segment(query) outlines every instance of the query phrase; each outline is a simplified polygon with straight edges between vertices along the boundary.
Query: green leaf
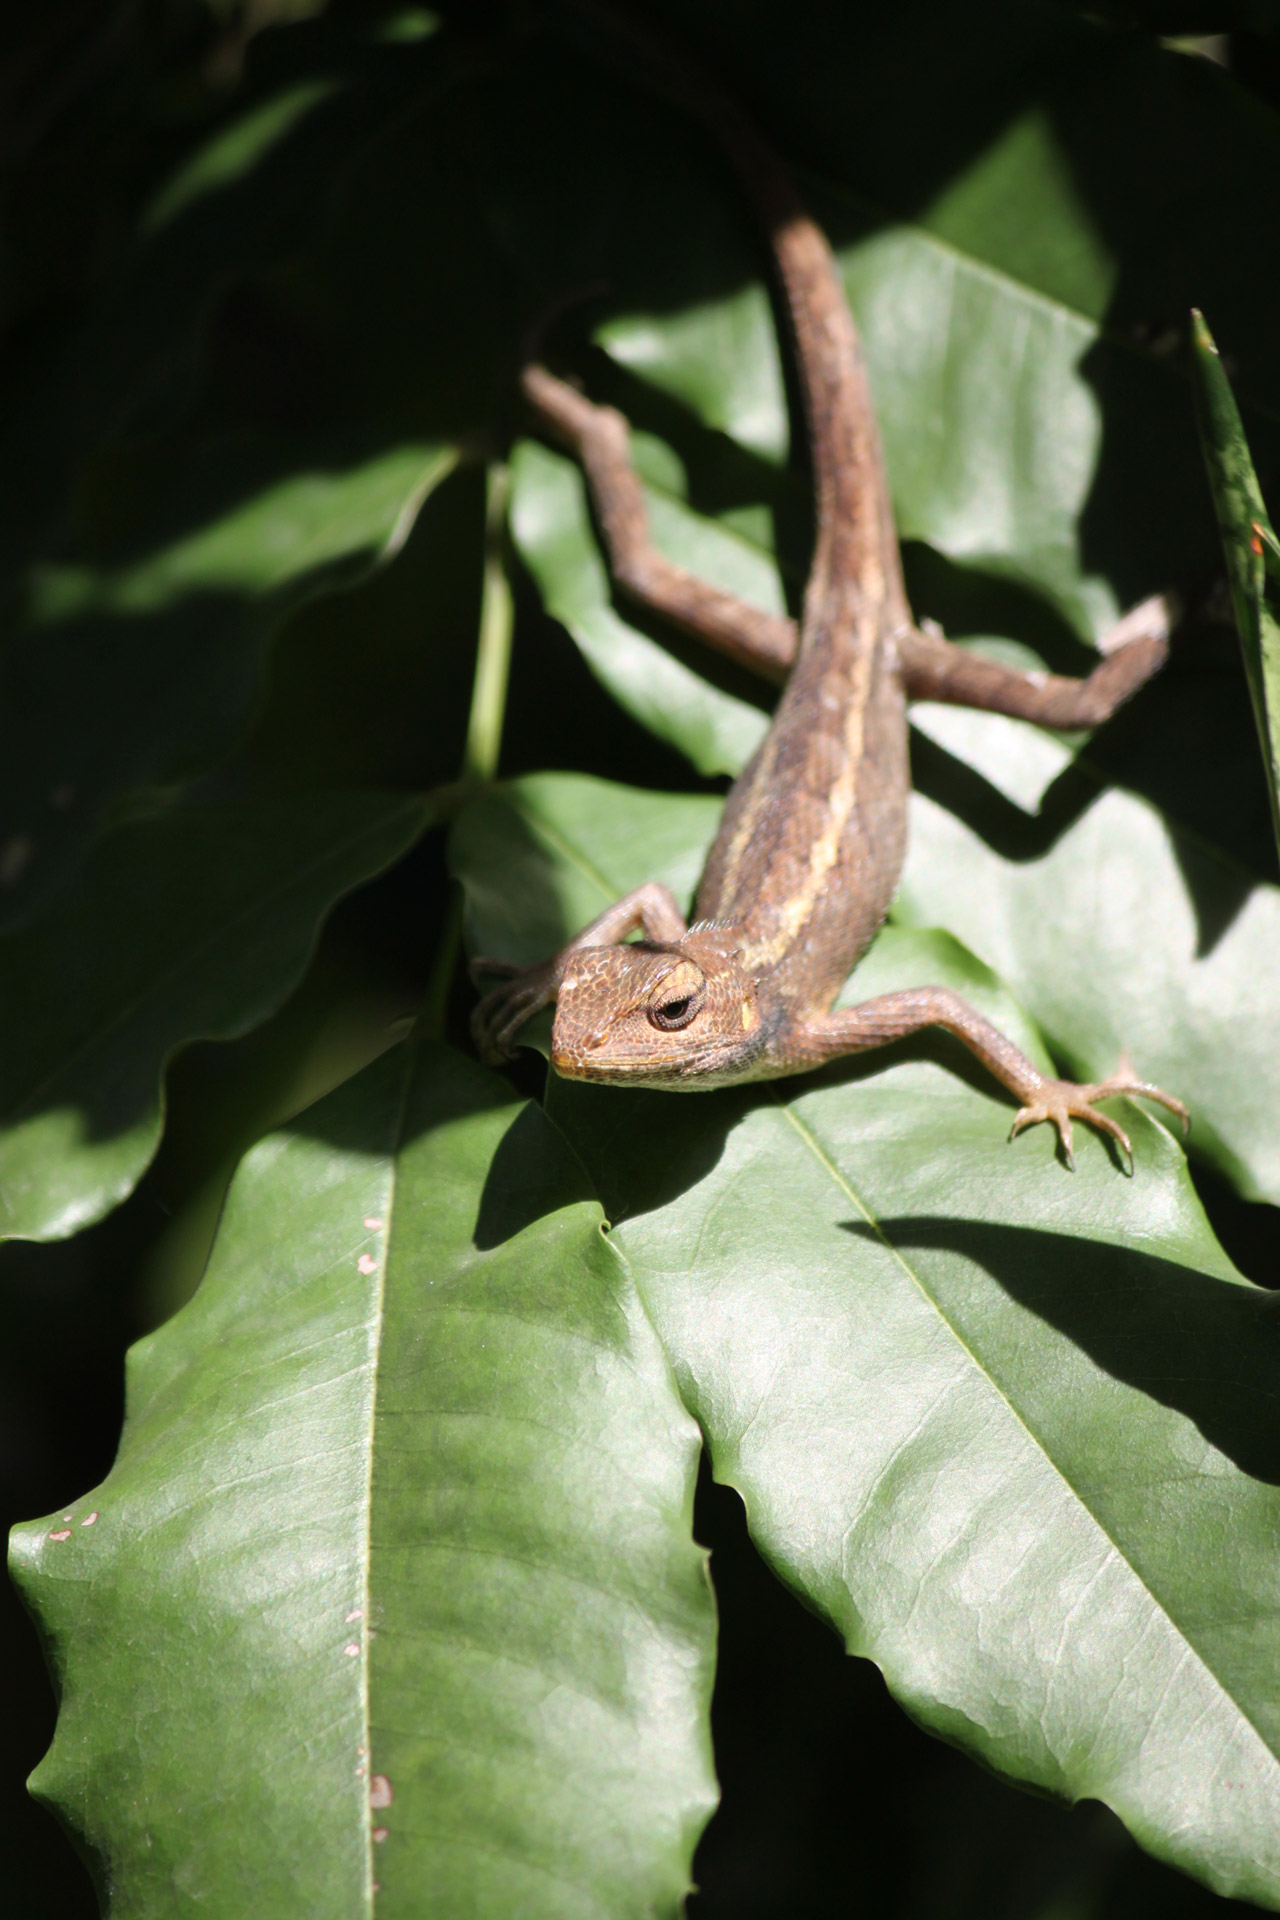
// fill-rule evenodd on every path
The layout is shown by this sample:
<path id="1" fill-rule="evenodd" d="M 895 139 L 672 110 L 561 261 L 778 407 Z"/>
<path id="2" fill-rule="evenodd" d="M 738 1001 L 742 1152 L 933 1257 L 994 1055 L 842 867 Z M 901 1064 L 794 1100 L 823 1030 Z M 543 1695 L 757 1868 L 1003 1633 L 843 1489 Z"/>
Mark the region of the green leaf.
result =
<path id="1" fill-rule="evenodd" d="M 453 450 L 402 443 L 346 467 L 330 462 L 299 472 L 296 443 L 282 450 L 256 444 L 217 449 L 202 459 L 166 504 L 164 527 L 133 556 L 112 566 L 47 568 L 33 582 L 29 626 L 13 643 L 6 666 L 6 705 L 0 728 L 0 813 L 8 828 L 0 849 L 0 922 L 11 926 L 43 901 L 140 789 L 183 781 L 236 744 L 251 715 L 268 641 L 283 617 L 313 596 L 359 578 L 398 553 L 424 500 L 457 462 Z M 264 478 L 263 467 L 283 452 L 290 471 Z"/>
<path id="2" fill-rule="evenodd" d="M 129 1357 L 127 1433 L 111 1476 L 72 1510 L 15 1532 L 14 1571 L 48 1641 L 63 1693 L 58 1735 L 34 1782 L 90 1849 L 115 1920 L 156 1913 L 358 1915 L 385 1914 L 678 1915 L 693 1843 L 714 1799 L 705 1718 L 713 1621 L 704 1557 L 688 1538 L 698 1440 L 624 1264 L 611 1249 L 577 1164 L 538 1110 L 515 1104 L 501 1081 L 443 1049 L 398 1050 L 253 1152 L 236 1178 L 208 1274 L 193 1302 Z"/>
<path id="3" fill-rule="evenodd" d="M 39 326 L 16 348 L 14 389 L 2 430 L 6 470 L 23 477 L 0 535 L 0 552 L 24 562 L 29 548 L 65 533 L 67 492 L 77 488 L 76 519 L 85 511 L 84 456 L 125 455 L 126 470 L 147 454 L 137 437 L 168 427 L 191 405 L 215 351 L 216 322 L 231 287 L 300 253 L 330 216 L 335 191 L 355 158 L 422 82 L 417 62 L 359 49 L 350 38 L 341 50 L 305 32 L 273 37 L 256 99 L 232 92 L 227 116 L 206 135 L 198 120 L 174 165 L 174 128 L 159 142 L 149 111 L 131 131 L 138 146 L 124 203 L 96 210 L 114 229 L 106 271 L 91 274 L 88 301 L 74 304 L 65 324 Z M 166 161 L 173 169 L 139 208 L 138 192 Z M 216 83 L 204 101 L 190 99 L 196 115 L 224 108 Z M 43 217 L 67 219 L 65 205 L 56 197 Z M 136 215 L 135 231 L 114 232 Z"/>
<path id="4" fill-rule="evenodd" d="M 1087 763 L 1065 774 L 1039 820 L 1005 809 L 997 832 L 963 804 L 956 813 L 917 793 L 913 801 L 909 859 L 893 915 L 906 925 L 946 927 L 1000 974 L 1028 1007 L 1071 1072 L 1093 1079 L 1111 1072 L 1125 1047 L 1146 1077 L 1176 1093 L 1191 1108 L 1191 1146 L 1251 1198 L 1280 1201 L 1280 1144 L 1274 1119 L 1280 1099 L 1280 987 L 1274 962 L 1280 940 L 1280 888 L 1259 882 L 1131 793 L 1104 786 Z"/>
<path id="5" fill-rule="evenodd" d="M 1266 774 L 1277 845 L 1280 849 L 1280 622 L 1268 591 L 1268 579 L 1276 570 L 1277 544 L 1264 504 L 1235 400 L 1215 343 L 1201 314 L 1193 315 L 1193 365 L 1197 374 L 1198 415 L 1203 449 L 1224 547 L 1233 606 Z"/>
<path id="6" fill-rule="evenodd" d="M 1280 1728 L 1273 1682 L 1280 1642 L 1274 1560 L 1280 1468 L 1273 1418 L 1277 1325 L 1270 1296 L 1242 1282 L 1208 1230 L 1175 1142 L 1129 1102 L 1137 1172 L 1126 1180 L 1103 1141 L 1078 1129 L 1079 1172 L 1066 1173 L 1041 1128 L 1005 1145 L 1011 1107 L 955 1046 L 924 1042 L 771 1088 L 685 1099 L 549 1082 L 548 1108 L 588 1167 L 722 1479 L 742 1492 L 754 1538 L 777 1571 L 883 1672 L 914 1718 L 1002 1773 L 1066 1798 L 1097 1797 L 1114 1807 L 1145 1846 L 1219 1889 L 1280 1909 L 1280 1857 L 1273 1811 L 1280 1782 Z M 541 778 L 480 803 L 459 821 L 454 856 L 469 896 L 475 938 L 490 952 L 524 958 L 523 926 L 574 922 L 644 876 L 682 886 L 705 845 L 708 807 L 687 801 L 687 843 L 680 847 L 677 800 Z M 946 936 L 893 928 L 879 940 L 851 983 L 851 998 L 931 979 L 954 985 L 1035 1050 L 1039 1042 L 992 976 Z"/>
<path id="7" fill-rule="evenodd" d="M 303 974 L 323 918 L 339 897 L 396 859 L 421 832 L 429 817 L 424 801 L 398 796 L 351 794 L 178 809 L 122 828 L 99 845 L 73 886 L 48 913 L 0 947 L 0 988 L 8 1035 L 0 1078 L 0 1238 L 62 1238 L 99 1218 L 131 1191 L 155 1152 L 163 1125 L 162 1075 L 173 1051 L 195 1038 L 229 1038 L 245 1033 L 278 1007 Z"/>

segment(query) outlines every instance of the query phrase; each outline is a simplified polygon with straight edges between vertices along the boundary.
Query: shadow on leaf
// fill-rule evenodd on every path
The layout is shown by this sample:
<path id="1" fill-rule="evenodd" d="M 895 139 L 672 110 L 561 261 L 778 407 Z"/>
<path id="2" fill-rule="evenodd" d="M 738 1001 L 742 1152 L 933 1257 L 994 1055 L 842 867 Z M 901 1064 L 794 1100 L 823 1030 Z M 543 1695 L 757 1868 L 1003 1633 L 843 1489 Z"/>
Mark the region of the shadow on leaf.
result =
<path id="1" fill-rule="evenodd" d="M 1133 1246 L 1115 1245 L 1006 1224 L 926 1216 L 881 1220 L 879 1233 L 860 1220 L 842 1222 L 845 1232 L 879 1244 L 880 1234 L 902 1251 L 958 1253 L 988 1273 L 1006 1293 L 1071 1339 L 1104 1371 L 1192 1421 L 1207 1441 L 1254 1479 L 1280 1486 L 1280 1425 L 1277 1421 L 1277 1382 L 1280 1376 L 1280 1304 L 1273 1293 L 1207 1276 Z"/>

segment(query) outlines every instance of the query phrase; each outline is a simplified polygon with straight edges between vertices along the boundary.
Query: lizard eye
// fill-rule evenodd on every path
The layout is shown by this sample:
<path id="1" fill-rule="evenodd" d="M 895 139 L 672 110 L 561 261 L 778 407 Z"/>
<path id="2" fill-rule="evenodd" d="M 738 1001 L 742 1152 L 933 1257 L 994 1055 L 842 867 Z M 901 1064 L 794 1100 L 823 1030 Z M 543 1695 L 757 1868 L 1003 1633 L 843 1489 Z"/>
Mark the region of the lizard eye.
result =
<path id="1" fill-rule="evenodd" d="M 707 983 L 700 970 L 688 962 L 681 962 L 658 985 L 646 1009 L 647 1017 L 652 1025 L 662 1031 L 674 1031 L 688 1026 L 702 1009 L 706 999 Z"/>
<path id="2" fill-rule="evenodd" d="M 701 996 L 691 994 L 680 999 L 669 1001 L 661 1006 L 649 1006 L 648 1018 L 655 1027 L 666 1031 L 677 1030 L 689 1025 L 696 1016 L 701 1004 Z"/>

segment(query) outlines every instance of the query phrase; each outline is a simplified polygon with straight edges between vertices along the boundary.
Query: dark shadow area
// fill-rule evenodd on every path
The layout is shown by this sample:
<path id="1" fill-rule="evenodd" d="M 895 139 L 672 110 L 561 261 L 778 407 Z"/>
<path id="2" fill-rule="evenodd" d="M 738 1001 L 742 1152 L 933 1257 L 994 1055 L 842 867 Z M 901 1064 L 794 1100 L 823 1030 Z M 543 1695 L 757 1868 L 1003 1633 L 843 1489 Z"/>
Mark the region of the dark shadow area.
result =
<path id="1" fill-rule="evenodd" d="M 688 1095 L 567 1082 L 550 1072 L 547 1078 L 546 1109 L 586 1167 L 611 1225 L 666 1206 L 699 1182 L 719 1163 L 729 1134 L 751 1107 L 771 1097 L 751 1087 Z"/>
<path id="2" fill-rule="evenodd" d="M 711 1719 L 723 1799 L 696 1853 L 691 1920 L 976 1920 L 1199 1920 L 1257 1909 L 1216 1897 L 1142 1853 L 1112 1813 L 1093 1802 L 1070 1808 L 1011 1787 L 916 1727 L 891 1699 L 875 1665 L 847 1657 L 838 1638 L 774 1578 L 751 1544 L 738 1494 L 713 1482 L 704 1458 L 695 1511 L 696 1537 L 709 1548 L 720 1617 L 719 1659 Z"/>
<path id="3" fill-rule="evenodd" d="M 596 1195 L 579 1161 L 565 1153 L 560 1137 L 546 1126 L 541 1110 L 531 1103 L 521 1108 L 505 1133 L 489 1165 L 473 1235 L 474 1244 L 480 1251 L 492 1250 L 547 1215 L 574 1203 L 593 1200 Z"/>
<path id="4" fill-rule="evenodd" d="M 123 1410 L 124 1351 L 140 1331 L 130 1268 L 142 1242 L 161 1223 L 153 1200 L 67 1242 L 42 1247 L 13 1241 L 0 1250 L 0 1518 L 6 1538 L 10 1526 L 77 1498 L 106 1474 L 115 1452 Z M 60 1824 L 28 1796 L 24 1783 L 51 1741 L 55 1716 L 54 1698 L 35 1629 L 7 1577 L 0 1581 L 0 1658 L 5 1676 L 5 1711 L 0 1716 L 0 1849 L 6 1910 L 22 1920 L 96 1920 L 99 1908 L 90 1880 Z"/>
<path id="5" fill-rule="evenodd" d="M 913 1216 L 878 1223 L 889 1243 L 909 1251 L 957 1252 L 986 1271 L 1009 1295 L 1070 1338 L 1106 1372 L 1193 1421 L 1206 1440 L 1253 1478 L 1280 1486 L 1280 1305 L 1275 1294 L 1208 1277 L 1127 1244 L 1119 1246 L 999 1223 Z M 862 1221 L 841 1223 L 849 1234 L 879 1243 L 878 1235 Z"/>
<path id="6" fill-rule="evenodd" d="M 186 39 L 154 10 L 138 26 L 116 19 L 113 47 L 93 74 L 76 115 L 67 114 L 67 71 L 27 76 L 45 94 L 47 112 L 30 91 L 20 103 L 31 118 L 8 177 L 16 255 L 7 357 L 5 539 L 18 549 L 56 528 L 73 462 L 106 435 L 168 430 L 200 384 L 204 335 L 228 282 L 295 251 L 328 215 L 325 183 L 384 125 L 390 106 L 435 83 L 443 49 L 433 44 L 382 46 L 370 29 L 380 9 L 368 6 L 363 20 L 306 22 L 257 35 L 241 64 L 241 87 L 210 85 L 198 9 L 189 8 Z M 137 231 L 137 215 L 198 134 L 212 135 L 250 113 L 310 85 L 249 150 L 243 168 L 227 167 L 152 232 Z M 188 89 L 186 112 L 157 111 L 174 82 Z"/>
<path id="7" fill-rule="evenodd" d="M 976 635 L 1008 637 L 1032 648 L 1051 672 L 1078 677 L 1087 675 L 1097 663 L 1097 654 L 1083 643 L 1068 621 L 1041 595 L 1022 582 L 958 563 L 920 541 L 903 541 L 901 549 L 908 596 L 917 620 L 931 619 L 941 625 L 948 637 L 957 640 Z"/>
<path id="8" fill-rule="evenodd" d="M 724 780 L 699 777 L 683 754 L 655 736 L 619 707 L 596 679 L 563 626 L 546 612 L 537 591 L 517 557 L 512 555 L 517 625 L 502 746 L 502 774 L 509 778 L 550 768 L 569 768 L 636 787 L 683 793 L 724 791 Z M 658 636 L 669 645 L 670 629 Z"/>
<path id="9" fill-rule="evenodd" d="M 1197 1192 L 1216 1236 L 1240 1272 L 1260 1286 L 1280 1290 L 1280 1207 L 1261 1202 L 1251 1202 L 1238 1195 L 1216 1171 L 1195 1157 L 1188 1164 Z"/>

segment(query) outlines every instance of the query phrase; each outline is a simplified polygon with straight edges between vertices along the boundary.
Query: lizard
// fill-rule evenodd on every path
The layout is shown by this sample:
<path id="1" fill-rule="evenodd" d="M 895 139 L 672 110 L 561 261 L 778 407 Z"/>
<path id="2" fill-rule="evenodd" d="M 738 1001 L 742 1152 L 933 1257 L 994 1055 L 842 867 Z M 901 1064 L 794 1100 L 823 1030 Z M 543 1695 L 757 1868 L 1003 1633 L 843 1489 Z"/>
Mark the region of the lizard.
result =
<path id="1" fill-rule="evenodd" d="M 760 221 L 792 337 L 814 479 L 816 536 L 799 621 L 750 607 L 668 561 L 652 544 L 626 420 L 532 359 L 521 372 L 523 393 L 542 429 L 580 458 L 617 587 L 723 653 L 785 683 L 765 739 L 732 787 L 698 887 L 692 925 L 668 888 L 654 881 L 623 896 L 546 962 L 524 969 L 477 957 L 471 971 L 508 976 L 477 1004 L 471 1026 L 481 1057 L 494 1064 L 509 1056 L 519 1029 L 536 1010 L 555 1002 L 550 1064 L 564 1078 L 689 1092 L 796 1074 L 937 1026 L 958 1038 L 1020 1103 L 1008 1137 L 1040 1121 L 1056 1128 L 1065 1165 L 1072 1167 L 1073 1118 L 1111 1135 L 1134 1166 L 1128 1134 L 1096 1104 L 1112 1095 L 1142 1095 L 1189 1122 L 1182 1102 L 1136 1076 L 1125 1055 L 1107 1080 L 1082 1085 L 1043 1074 L 1012 1042 L 949 987 L 921 985 L 833 1011 L 835 998 L 884 919 L 904 865 L 909 784 L 906 701 L 939 700 L 997 711 L 1062 730 L 1098 726 L 1164 663 L 1175 602 L 1159 595 L 1135 608 L 1101 644 L 1102 661 L 1084 680 L 1023 672 L 960 648 L 915 623 L 907 601 L 886 473 L 861 344 L 828 240 L 804 207 L 789 170 L 738 104 L 676 50 L 603 0 L 577 0 L 637 48 L 663 88 L 704 121 L 730 164 Z"/>

